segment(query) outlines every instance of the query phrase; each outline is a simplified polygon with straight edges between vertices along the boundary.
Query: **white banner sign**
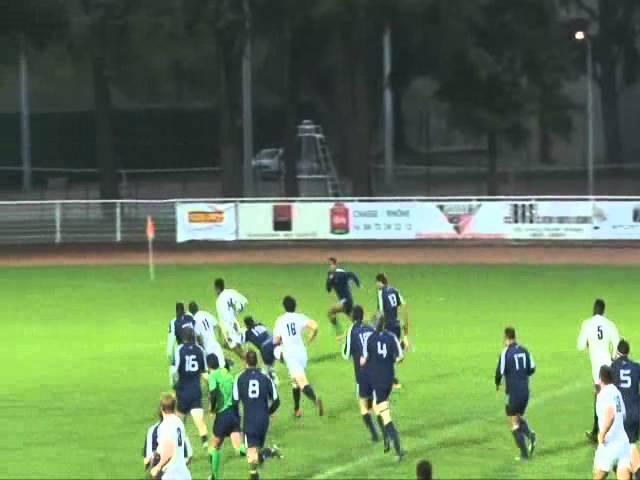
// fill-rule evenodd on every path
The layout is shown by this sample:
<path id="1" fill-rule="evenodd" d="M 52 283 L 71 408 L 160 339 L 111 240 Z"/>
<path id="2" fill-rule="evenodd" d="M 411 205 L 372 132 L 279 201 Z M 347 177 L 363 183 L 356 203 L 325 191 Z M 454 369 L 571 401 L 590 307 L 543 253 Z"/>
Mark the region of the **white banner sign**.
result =
<path id="1" fill-rule="evenodd" d="M 505 209 L 505 202 L 489 202 L 485 203 L 471 202 L 442 202 L 438 203 L 428 203 L 429 211 L 429 223 L 427 228 L 419 237 L 426 239 L 501 239 L 506 237 L 507 229 L 503 221 Z"/>
<path id="2" fill-rule="evenodd" d="M 640 201 L 598 201 L 593 203 L 593 216 L 594 220 L 593 229 L 593 240 L 631 240 L 640 239 Z"/>
<path id="3" fill-rule="evenodd" d="M 513 239 L 552 240 L 556 239 L 579 240 L 588 240 L 592 238 L 593 221 L 592 208 L 592 203 L 588 201 L 533 201 L 529 202 L 517 201 L 507 201 L 504 222 L 507 226 L 508 238 Z"/>
<path id="4" fill-rule="evenodd" d="M 237 240 L 236 209 L 235 204 L 231 203 L 216 204 L 208 203 L 177 203 L 176 208 L 176 239 L 178 243 L 193 240 L 205 240 L 228 241 Z"/>

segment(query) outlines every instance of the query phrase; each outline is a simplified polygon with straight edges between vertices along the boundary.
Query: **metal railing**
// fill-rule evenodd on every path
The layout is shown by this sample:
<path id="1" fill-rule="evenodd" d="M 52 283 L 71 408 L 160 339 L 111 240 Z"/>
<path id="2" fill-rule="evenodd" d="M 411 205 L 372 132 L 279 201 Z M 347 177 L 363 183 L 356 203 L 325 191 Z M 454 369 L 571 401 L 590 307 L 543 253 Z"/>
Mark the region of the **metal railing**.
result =
<path id="1" fill-rule="evenodd" d="M 298 203 L 323 201 L 328 202 L 358 202 L 417 201 L 469 203 L 503 201 L 532 202 L 546 200 L 585 200 L 589 201 L 604 200 L 627 200 L 640 202 L 640 197 L 620 196 L 595 197 L 573 196 L 552 196 L 446 197 L 418 197 L 335 198 L 319 197 L 294 198 L 209 199 L 125 200 L 116 200 L 106 201 L 94 200 L 78 201 L 74 200 L 46 201 L 0 201 L 0 244 L 48 244 L 98 242 L 146 242 L 145 229 L 146 216 L 153 216 L 156 227 L 156 239 L 163 242 L 174 242 L 176 238 L 176 204 L 190 202 L 225 203 Z"/>

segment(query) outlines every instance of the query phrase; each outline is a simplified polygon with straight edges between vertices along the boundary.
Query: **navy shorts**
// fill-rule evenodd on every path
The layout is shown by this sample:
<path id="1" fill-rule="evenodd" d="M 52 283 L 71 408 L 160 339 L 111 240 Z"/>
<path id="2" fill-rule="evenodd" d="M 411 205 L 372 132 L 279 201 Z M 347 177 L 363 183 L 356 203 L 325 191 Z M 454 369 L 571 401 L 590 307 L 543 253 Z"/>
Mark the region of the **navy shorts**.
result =
<path id="1" fill-rule="evenodd" d="M 353 307 L 353 300 L 351 299 L 341 299 L 339 303 L 342 304 L 342 312 L 348 315 L 351 315 Z"/>
<path id="2" fill-rule="evenodd" d="M 260 448 L 264 447 L 268 430 L 269 423 L 268 421 L 264 423 L 259 425 L 257 424 L 253 424 L 249 426 L 245 424 L 244 429 L 245 440 L 245 444 L 246 448 Z"/>
<path id="3" fill-rule="evenodd" d="M 529 398 L 527 394 L 526 396 L 520 395 L 513 395 L 507 394 L 506 399 L 505 411 L 507 416 L 524 416 L 528 404 Z"/>
<path id="4" fill-rule="evenodd" d="M 378 404 L 384 402 L 388 400 L 391 394 L 392 390 L 392 384 L 384 384 L 376 385 L 374 384 L 372 388 L 373 395 L 373 401 Z"/>
<path id="5" fill-rule="evenodd" d="M 275 362 L 274 346 L 272 342 L 270 342 L 270 345 L 263 346 L 261 349 L 261 354 L 263 361 L 264 364 L 268 366 L 273 366 Z"/>
<path id="6" fill-rule="evenodd" d="M 394 334 L 399 340 L 402 338 L 401 335 L 401 329 L 400 324 L 396 324 L 398 325 L 391 325 L 386 328 L 386 330 Z"/>
<path id="7" fill-rule="evenodd" d="M 216 414 L 212 429 L 214 436 L 221 440 L 236 432 L 240 432 L 240 418 L 234 408 L 229 408 L 221 412 Z"/>
<path id="8" fill-rule="evenodd" d="M 182 389 L 176 390 L 177 406 L 178 413 L 187 414 L 194 409 L 202 409 L 202 392 L 199 383 L 197 386 L 193 386 Z"/>
<path id="9" fill-rule="evenodd" d="M 627 434 L 630 443 L 633 444 L 637 442 L 639 438 L 640 418 L 636 415 L 632 416 L 626 416 L 624 423 L 624 428 Z"/>
<path id="10" fill-rule="evenodd" d="M 365 380 L 358 380 L 356 383 L 356 391 L 360 399 L 373 399 L 373 389 L 371 383 Z"/>

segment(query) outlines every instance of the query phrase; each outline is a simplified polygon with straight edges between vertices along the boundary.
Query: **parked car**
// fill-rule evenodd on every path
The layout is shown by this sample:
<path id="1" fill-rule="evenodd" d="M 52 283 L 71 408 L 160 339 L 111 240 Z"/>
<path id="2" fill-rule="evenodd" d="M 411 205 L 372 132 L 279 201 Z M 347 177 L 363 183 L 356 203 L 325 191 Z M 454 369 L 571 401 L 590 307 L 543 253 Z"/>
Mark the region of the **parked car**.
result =
<path id="1" fill-rule="evenodd" d="M 277 178 L 283 173 L 284 152 L 284 148 L 267 148 L 259 151 L 254 158 L 252 162 L 253 168 L 260 177 L 264 179 Z"/>

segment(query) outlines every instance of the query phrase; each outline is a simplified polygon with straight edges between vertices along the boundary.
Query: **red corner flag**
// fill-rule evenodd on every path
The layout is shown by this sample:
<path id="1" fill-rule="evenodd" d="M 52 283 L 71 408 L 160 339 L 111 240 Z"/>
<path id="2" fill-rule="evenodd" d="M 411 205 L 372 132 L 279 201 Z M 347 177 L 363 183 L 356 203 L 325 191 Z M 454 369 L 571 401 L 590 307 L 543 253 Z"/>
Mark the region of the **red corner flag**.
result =
<path id="1" fill-rule="evenodd" d="M 146 235 L 148 240 L 153 240 L 155 237 L 155 225 L 152 217 L 151 216 L 147 216 L 146 231 Z"/>

